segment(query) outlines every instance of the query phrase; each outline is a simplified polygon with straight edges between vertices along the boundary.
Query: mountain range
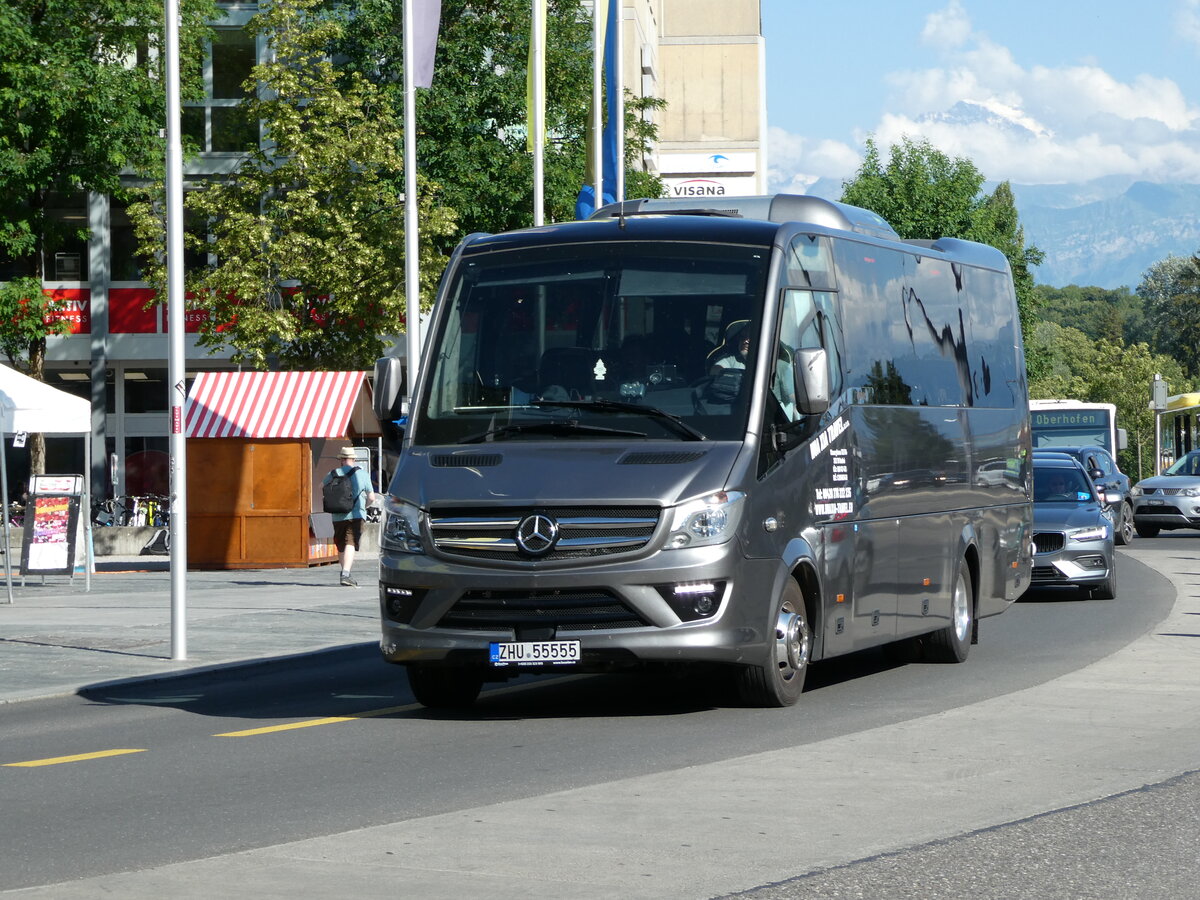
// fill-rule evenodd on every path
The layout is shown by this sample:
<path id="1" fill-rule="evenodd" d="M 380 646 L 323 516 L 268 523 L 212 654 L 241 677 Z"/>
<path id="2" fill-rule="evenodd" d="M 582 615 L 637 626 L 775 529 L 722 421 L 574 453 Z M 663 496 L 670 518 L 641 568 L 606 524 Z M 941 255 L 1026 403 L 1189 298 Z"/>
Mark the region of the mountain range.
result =
<path id="1" fill-rule="evenodd" d="M 1200 252 L 1200 184 L 1153 183 L 1120 176 L 1072 184 L 1034 185 L 1011 184 L 1027 245 L 1033 245 L 1045 252 L 1044 262 L 1033 270 L 1036 282 L 1060 288 L 1069 284 L 1115 289 L 1124 286 L 1135 290 L 1149 266 L 1170 255 L 1187 256 Z M 830 199 L 839 199 L 842 189 L 841 180 L 820 178 L 807 192 Z M 996 183 L 986 183 L 983 190 L 992 191 Z"/>
<path id="2" fill-rule="evenodd" d="M 1060 288 L 1069 284 L 1115 289 L 1124 286 L 1135 290 L 1149 266 L 1170 255 L 1189 256 L 1200 251 L 1200 183 L 1153 183 L 1126 176 L 1112 176 L 1079 183 L 1026 185 L 1013 182 L 1011 186 L 1027 244 L 1041 248 L 1046 258 L 1034 271 L 1036 282 Z M 943 112 L 922 116 L 920 121 L 964 126 L 981 125 L 1003 130 L 1017 138 L 1036 138 L 1046 131 L 1040 124 L 1001 104 L 961 101 Z M 807 193 L 838 200 L 842 190 L 841 180 L 825 178 L 814 183 Z M 986 191 L 994 190 L 995 182 L 983 185 Z"/>

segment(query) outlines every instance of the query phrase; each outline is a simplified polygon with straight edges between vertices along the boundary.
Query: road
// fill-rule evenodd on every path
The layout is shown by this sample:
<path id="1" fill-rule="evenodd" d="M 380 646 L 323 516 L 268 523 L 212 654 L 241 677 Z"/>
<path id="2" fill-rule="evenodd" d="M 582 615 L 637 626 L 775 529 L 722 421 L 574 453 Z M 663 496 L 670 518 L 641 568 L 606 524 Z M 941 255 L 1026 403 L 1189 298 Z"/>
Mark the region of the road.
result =
<path id="1" fill-rule="evenodd" d="M 64 884 L 35 896 L 89 896 L 108 874 L 160 869 L 140 894 L 112 875 L 126 896 L 153 896 L 167 884 L 185 896 L 197 881 L 172 882 L 165 866 L 363 830 L 364 840 L 392 823 L 436 822 L 429 840 L 446 841 L 456 818 L 503 831 L 505 808 L 541 804 L 537 837 L 550 857 L 557 853 L 554 822 L 566 796 L 591 797 L 598 854 L 622 829 L 676 829 L 684 857 L 706 843 L 692 806 L 700 801 L 705 816 L 746 820 L 738 833 L 742 841 L 775 840 L 798 799 L 814 790 L 803 768 L 771 769 L 805 749 L 850 745 L 886 733 L 904 733 L 956 710 L 964 714 L 1060 678 L 1112 655 L 1164 620 L 1176 596 L 1171 582 L 1137 560 L 1186 546 L 1189 555 L 1200 537 L 1172 535 L 1137 543 L 1121 556 L 1116 601 L 1090 602 L 1059 594 L 1040 594 L 981 624 L 981 640 L 964 666 L 890 665 L 880 653 L 865 653 L 814 668 L 802 703 L 787 711 L 735 707 L 715 684 L 663 677 L 572 676 L 534 679 L 487 691 L 471 714 L 434 714 L 413 705 L 402 671 L 382 664 L 371 644 L 288 667 L 124 687 L 82 697 L 0 707 L 0 795 L 3 799 L 1 890 L 85 879 L 72 894 Z M 692 897 L 755 888 L 762 897 L 837 896 L 813 880 L 867 877 L 871 865 L 902 871 L 895 856 L 880 857 L 874 844 L 849 835 L 831 857 L 826 837 L 796 842 L 793 858 L 756 866 L 754 852 L 739 851 L 740 863 L 687 883 L 655 884 L 653 875 L 642 876 L 643 895 Z M 731 785 L 748 772 L 753 781 L 780 780 L 769 805 L 754 812 L 720 782 L 708 783 L 706 796 L 672 795 L 670 782 L 691 786 L 700 773 L 733 772 Z M 1023 752 L 1009 735 L 997 734 L 991 759 L 934 759 L 931 779 L 1001 767 Z M 1142 800 L 1154 806 L 1196 800 L 1196 779 L 1183 778 L 1164 787 L 1165 797 L 1121 796 L 1104 808 L 1079 805 L 1056 816 L 1096 814 Z M 665 791 L 656 811 L 629 815 L 602 803 L 632 785 L 652 784 Z M 926 869 L 948 844 L 893 840 L 917 871 Z M 824 801 L 854 807 L 859 789 L 882 790 L 852 780 Z M 530 895 L 528 888 L 498 873 L 489 891 L 498 896 Z M 443 883 L 437 873 L 423 870 L 413 895 L 432 896 Z M 914 785 L 899 785 L 897 815 L 922 817 L 905 807 Z M 963 827 L 953 839 L 985 842 L 993 832 Z M 612 866 L 655 869 L 653 859 L 609 859 Z M 547 872 L 545 896 L 561 895 L 561 886 Z M 416 842 L 410 838 L 382 854 L 399 854 Z M 919 752 L 916 741 L 896 748 L 897 755 Z M 963 896 L 936 893 L 927 882 L 919 896 Z M 1025 828 L 1023 815 L 1001 820 Z M 853 867 L 829 867 L 835 856 Z"/>

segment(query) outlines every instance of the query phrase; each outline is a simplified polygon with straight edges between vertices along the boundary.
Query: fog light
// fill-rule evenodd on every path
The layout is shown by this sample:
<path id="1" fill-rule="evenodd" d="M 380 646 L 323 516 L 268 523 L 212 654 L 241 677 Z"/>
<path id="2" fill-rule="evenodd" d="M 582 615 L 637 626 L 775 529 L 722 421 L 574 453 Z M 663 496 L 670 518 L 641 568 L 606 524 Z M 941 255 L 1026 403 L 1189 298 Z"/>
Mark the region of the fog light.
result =
<path id="1" fill-rule="evenodd" d="M 1077 564 L 1084 568 L 1095 569 L 1103 569 L 1107 567 L 1103 557 L 1096 556 L 1094 557 L 1085 557 L 1077 560 Z"/>
<path id="2" fill-rule="evenodd" d="M 658 591 L 669 604 L 682 621 L 693 621 L 712 617 L 718 611 L 725 592 L 725 583 L 708 581 L 659 586 Z"/>
<path id="3" fill-rule="evenodd" d="M 389 620 L 405 624 L 410 623 L 426 591 L 422 589 L 416 590 L 389 585 L 380 585 L 380 596 L 384 614 Z"/>

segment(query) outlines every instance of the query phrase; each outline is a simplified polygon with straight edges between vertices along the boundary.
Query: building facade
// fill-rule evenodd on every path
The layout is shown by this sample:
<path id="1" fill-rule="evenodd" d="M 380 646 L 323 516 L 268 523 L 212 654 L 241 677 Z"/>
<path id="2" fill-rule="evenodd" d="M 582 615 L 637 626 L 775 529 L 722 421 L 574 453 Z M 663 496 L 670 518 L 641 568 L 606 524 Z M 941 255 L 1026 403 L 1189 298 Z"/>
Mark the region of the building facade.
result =
<path id="1" fill-rule="evenodd" d="M 133 229 L 124 207 L 102 194 L 55 196 L 50 212 L 56 219 L 89 229 L 90 240 L 70 240 L 48 250 L 45 290 L 67 303 L 71 334 L 48 340 L 46 379 L 52 386 L 90 399 L 93 408 L 92 483 L 97 497 L 168 493 L 168 328 L 165 306 L 148 305 L 155 295 L 141 278 Z M 664 98 L 667 106 L 656 114 L 661 143 L 642 165 L 661 176 L 673 196 L 707 197 L 762 193 L 765 187 L 765 85 L 759 0 L 613 0 L 622 3 L 623 76 L 626 88 L 635 94 Z M 192 181 L 234 170 L 248 136 L 231 112 L 245 98 L 242 85 L 264 49 L 243 28 L 256 10 L 254 3 L 220 3 L 223 14 L 204 62 L 206 100 L 185 105 L 182 128 L 204 151 L 187 165 L 186 177 Z M 232 368 L 197 345 L 196 336 L 203 313 L 188 312 L 185 345 L 189 384 L 196 372 Z M 48 442 L 48 471 L 80 472 L 84 457 L 78 443 Z M 29 469 L 22 452 L 10 455 L 10 475 L 17 486 Z M 20 273 L 0 266 L 0 280 Z M 204 258 L 188 258 L 188 266 L 204 265 Z"/>

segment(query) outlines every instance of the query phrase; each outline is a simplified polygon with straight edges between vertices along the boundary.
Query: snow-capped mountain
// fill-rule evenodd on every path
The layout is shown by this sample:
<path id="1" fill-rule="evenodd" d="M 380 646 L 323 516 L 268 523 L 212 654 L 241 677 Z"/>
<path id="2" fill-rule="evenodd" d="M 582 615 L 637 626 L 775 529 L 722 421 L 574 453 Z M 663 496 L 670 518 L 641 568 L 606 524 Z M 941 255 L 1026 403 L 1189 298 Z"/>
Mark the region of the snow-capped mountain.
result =
<path id="1" fill-rule="evenodd" d="M 1150 265 L 1170 255 L 1189 256 L 1200 251 L 1200 184 L 1156 184 L 1118 175 L 1086 182 L 1049 185 L 1011 185 L 1027 242 L 1045 252 L 1045 262 L 1033 271 L 1037 282 L 1058 287 L 1070 284 L 1091 285 L 1112 289 L 1125 285 L 1134 290 Z M 842 191 L 841 179 L 818 179 L 807 193 L 838 200 Z M 984 191 L 994 190 L 995 182 L 985 184 Z"/>

